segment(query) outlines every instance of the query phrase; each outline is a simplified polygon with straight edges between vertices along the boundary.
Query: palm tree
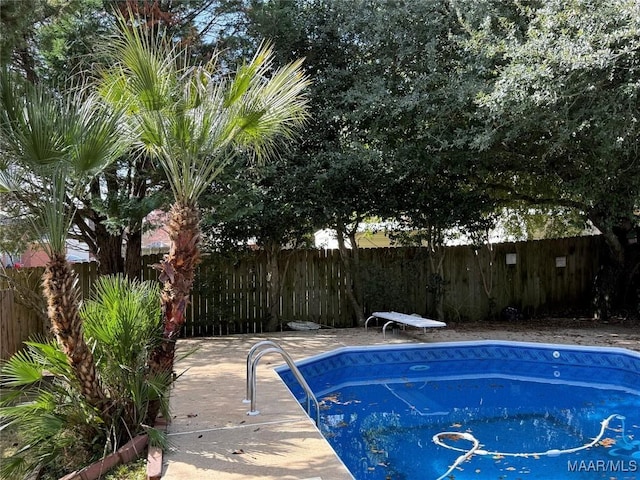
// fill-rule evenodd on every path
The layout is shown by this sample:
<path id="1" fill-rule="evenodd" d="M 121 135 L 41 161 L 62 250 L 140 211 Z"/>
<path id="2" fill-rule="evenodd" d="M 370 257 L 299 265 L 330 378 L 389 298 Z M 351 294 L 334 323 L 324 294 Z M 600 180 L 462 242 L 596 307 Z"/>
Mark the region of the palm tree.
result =
<path id="1" fill-rule="evenodd" d="M 167 444 L 162 433 L 149 427 L 145 421 L 149 407 L 159 403 L 159 410 L 168 416 L 167 377 L 149 375 L 147 364 L 148 353 L 160 339 L 158 324 L 160 320 L 160 288 L 157 282 L 141 282 L 121 276 L 102 276 L 94 283 L 92 295 L 84 301 L 79 313 L 83 321 L 84 333 L 92 347 L 102 387 L 110 398 L 108 416 L 94 409 L 80 392 L 69 363 L 61 347 L 55 340 L 26 342 L 25 348 L 3 363 L 0 369 L 0 386 L 6 387 L 0 400 L 0 433 L 5 428 L 12 428 L 21 446 L 18 452 L 0 462 L 0 478 L 36 478 L 36 471 L 40 472 L 39 478 L 56 478 L 114 452 L 133 437 L 144 434 L 156 445 Z"/>
<path id="2" fill-rule="evenodd" d="M 84 88 L 77 88 L 67 94 L 53 93 L 41 87 L 16 81 L 8 71 L 0 73 L 0 137 L 3 153 L 11 159 L 0 178 L 4 191 L 23 188 L 30 183 L 37 182 L 46 194 L 33 200 L 30 213 L 33 219 L 32 225 L 43 249 L 50 256 L 43 277 L 43 288 L 48 307 L 48 315 L 53 332 L 65 355 L 89 404 L 100 409 L 107 409 L 106 397 L 98 379 L 92 352 L 84 338 L 81 319 L 78 314 L 80 295 L 76 275 L 66 258 L 66 243 L 74 213 L 73 198 L 85 188 L 90 180 L 122 153 L 127 144 L 118 112 L 106 106 Z"/>
<path id="3" fill-rule="evenodd" d="M 203 65 L 188 66 L 188 52 L 165 41 L 162 36 L 147 37 L 139 26 L 130 27 L 122 17 L 119 37 L 110 43 L 114 62 L 103 75 L 102 93 L 107 100 L 129 112 L 131 128 L 137 131 L 139 148 L 156 159 L 166 173 L 174 198 L 169 214 L 167 228 L 170 239 L 170 251 L 158 267 L 162 283 L 163 342 L 156 351 L 151 363 L 153 370 L 172 372 L 176 340 L 185 321 L 185 313 L 193 284 L 195 268 L 200 259 L 200 235 L 198 199 L 240 151 L 252 151 L 258 159 L 267 158 L 276 151 L 280 140 L 292 137 L 296 128 L 306 117 L 306 102 L 303 92 L 308 82 L 302 73 L 300 60 L 272 72 L 273 56 L 272 48 L 267 44 L 261 46 L 251 61 L 240 66 L 231 78 L 226 77 L 213 60 Z"/>

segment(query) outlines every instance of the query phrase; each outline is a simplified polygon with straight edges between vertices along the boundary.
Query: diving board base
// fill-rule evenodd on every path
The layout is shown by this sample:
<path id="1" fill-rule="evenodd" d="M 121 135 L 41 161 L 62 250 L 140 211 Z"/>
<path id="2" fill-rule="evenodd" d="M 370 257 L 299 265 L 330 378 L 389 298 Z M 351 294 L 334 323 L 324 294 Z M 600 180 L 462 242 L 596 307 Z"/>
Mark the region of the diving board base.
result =
<path id="1" fill-rule="evenodd" d="M 364 327 L 367 331 L 369 321 L 375 318 L 378 318 L 386 321 L 382 329 L 383 338 L 386 338 L 386 330 L 388 326 L 395 323 L 404 326 L 410 326 L 418 328 L 422 328 L 425 333 L 427 328 L 437 328 L 446 327 L 446 323 L 421 317 L 416 315 L 410 315 L 392 311 L 390 312 L 373 312 L 365 322 Z"/>

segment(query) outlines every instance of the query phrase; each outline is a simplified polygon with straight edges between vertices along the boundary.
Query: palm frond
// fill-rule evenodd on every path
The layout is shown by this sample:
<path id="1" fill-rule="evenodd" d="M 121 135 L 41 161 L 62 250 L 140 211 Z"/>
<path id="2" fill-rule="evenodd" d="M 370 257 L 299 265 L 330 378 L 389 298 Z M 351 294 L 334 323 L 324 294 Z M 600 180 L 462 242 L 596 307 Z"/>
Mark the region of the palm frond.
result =
<path id="1" fill-rule="evenodd" d="M 262 159 L 269 158 L 275 151 L 279 140 L 283 139 L 290 140 L 297 127 L 304 123 L 307 116 L 307 101 L 303 93 L 309 82 L 301 73 L 301 60 L 284 67 L 275 72 L 270 78 L 260 77 L 255 78 L 238 112 L 237 129 L 234 133 L 234 140 L 240 145 L 251 149 Z"/>
<path id="2" fill-rule="evenodd" d="M 29 472 L 33 472 L 34 468 L 33 464 L 26 458 L 20 455 L 15 455 L 9 458 L 4 458 L 0 464 L 0 479 L 7 479 L 26 478 Z"/>
<path id="3" fill-rule="evenodd" d="M 5 71 L 0 72 L 0 99 L 2 103 L 0 118 L 0 128 L 3 138 L 3 142 L 16 157 L 26 162 L 33 168 L 45 170 L 47 165 L 54 164 L 64 158 L 64 153 L 67 147 L 64 140 L 64 134 L 61 129 L 61 117 L 62 109 L 58 99 L 45 90 L 43 86 L 35 86 L 17 79 L 9 72 Z"/>
<path id="4" fill-rule="evenodd" d="M 61 350 L 58 343 L 53 338 L 47 342 L 27 341 L 25 343 L 27 350 L 33 361 L 49 374 L 59 378 L 63 378 L 68 379 L 72 377 L 72 369 L 69 365 L 67 357 Z"/>
<path id="5" fill-rule="evenodd" d="M 166 139 L 159 159 L 166 172 L 176 199 L 182 202 L 193 204 L 201 194 L 222 171 L 232 159 L 235 153 L 230 145 L 231 136 L 224 136 L 223 130 L 228 122 L 224 111 L 220 112 L 216 110 L 223 101 L 219 97 L 215 104 L 209 99 L 198 107 L 188 111 L 173 114 L 166 120 L 167 130 Z"/>
<path id="6" fill-rule="evenodd" d="M 122 155 L 129 146 L 132 139 L 131 134 L 124 126 L 121 111 L 107 107 L 101 103 L 94 94 L 80 98 L 80 92 L 77 92 L 76 97 L 69 100 L 71 108 L 74 108 L 68 131 L 70 132 L 68 157 L 70 165 L 69 172 L 76 176 L 76 183 L 81 186 L 85 183 L 87 178 L 91 179 Z"/>
<path id="7" fill-rule="evenodd" d="M 303 92 L 309 83 L 301 72 L 301 62 L 295 62 L 272 73 L 273 49 L 268 43 L 261 45 L 251 61 L 239 67 L 231 81 L 225 81 L 215 70 L 215 62 L 193 67 L 186 66 L 188 52 L 164 41 L 159 36 L 147 37 L 137 26 L 130 26 L 121 18 L 119 35 L 111 44 L 111 54 L 115 64 L 102 77 L 101 94 L 110 102 L 128 113 L 132 129 L 137 132 L 140 148 L 156 157 L 166 172 L 176 200 L 193 206 L 204 190 L 224 169 L 240 148 L 254 150 L 259 158 L 266 158 L 274 152 L 279 140 L 290 138 L 296 128 L 305 118 L 307 104 Z"/>
<path id="8" fill-rule="evenodd" d="M 82 399 L 78 396 L 52 391 L 44 387 L 30 393 L 26 401 L 12 405 L 0 407 L 0 422 L 14 423 L 24 446 L 13 457 L 22 459 L 9 468 L 10 472 L 18 468 L 26 472 L 31 472 L 40 466 L 63 467 L 65 452 L 74 451 L 84 455 L 83 461 L 89 460 L 85 453 L 92 451 L 91 443 L 101 423 L 96 421 L 96 415 L 91 413 L 91 407 L 83 403 Z M 83 428 L 85 436 L 77 435 Z"/>
<path id="9" fill-rule="evenodd" d="M 238 69 L 231 83 L 225 96 L 223 107 L 228 108 L 245 96 L 247 92 L 255 81 L 256 78 L 263 77 L 268 71 L 272 64 L 273 50 L 271 44 L 267 42 L 260 45 L 253 58 L 249 64 L 242 64 Z"/>
<path id="10" fill-rule="evenodd" d="M 0 379 L 0 385 L 4 388 L 9 388 L 27 385 L 40 381 L 43 377 L 42 368 L 32 357 L 26 350 L 21 350 L 15 354 L 3 364 Z"/>
<path id="11" fill-rule="evenodd" d="M 25 342 L 26 348 L 18 352 L 4 362 L 0 371 L 0 386 L 12 388 L 33 385 L 37 388 L 43 379 L 44 372 L 55 377 L 68 379 L 72 377 L 71 370 L 66 357 L 55 341 L 44 343 L 31 341 Z"/>
<path id="12" fill-rule="evenodd" d="M 21 183 L 21 177 L 8 170 L 0 170 L 0 194 L 13 192 L 19 190 Z"/>
<path id="13" fill-rule="evenodd" d="M 37 221 L 33 224 L 35 236 L 50 253 L 64 254 L 69 230 L 75 209 L 67 200 L 83 189 L 87 181 L 92 178 L 122 154 L 129 144 L 131 135 L 121 128 L 121 111 L 100 102 L 98 97 L 90 94 L 81 86 L 68 94 L 62 95 L 51 92 L 41 85 L 33 85 L 16 79 L 6 70 L 0 73 L 0 133 L 3 145 L 22 168 L 38 179 L 41 189 L 37 210 Z M 13 181 L 4 173 L 0 183 L 0 190 L 19 189 L 25 184 Z"/>
<path id="14" fill-rule="evenodd" d="M 167 435 L 166 432 L 154 428 L 149 427 L 145 429 L 149 439 L 149 445 L 158 447 L 164 450 L 168 450 L 171 444 Z"/>
<path id="15" fill-rule="evenodd" d="M 108 363 L 119 370 L 128 368 L 133 370 L 145 364 L 144 357 L 152 346 L 159 340 L 160 322 L 160 292 L 157 283 L 141 282 L 118 275 L 116 276 L 102 277 L 95 283 L 93 296 L 82 307 L 81 314 L 84 321 L 85 335 L 96 342 L 95 353 L 99 360 L 102 358 L 109 359 Z"/>
<path id="16" fill-rule="evenodd" d="M 170 377 L 158 377 L 147 372 L 147 363 L 149 354 L 161 340 L 160 286 L 155 282 L 142 282 L 119 275 L 102 277 L 96 282 L 92 296 L 83 306 L 81 310 L 86 335 L 94 345 L 94 353 L 105 389 L 108 391 L 114 407 L 114 422 L 122 421 L 122 425 L 114 426 L 115 431 L 122 431 L 122 426 L 137 433 L 147 417 L 149 402 L 159 402 L 162 411 L 168 415 L 168 400 L 167 389 L 171 381 Z"/>
<path id="17" fill-rule="evenodd" d="M 51 258 L 54 254 L 65 255 L 66 251 L 66 241 L 72 224 L 74 211 L 67 203 L 67 169 L 65 164 L 58 164 L 59 168 L 48 177 L 48 182 L 42 186 L 45 194 L 42 202 L 39 206 L 40 210 L 39 215 L 31 217 L 31 225 L 42 248 Z"/>

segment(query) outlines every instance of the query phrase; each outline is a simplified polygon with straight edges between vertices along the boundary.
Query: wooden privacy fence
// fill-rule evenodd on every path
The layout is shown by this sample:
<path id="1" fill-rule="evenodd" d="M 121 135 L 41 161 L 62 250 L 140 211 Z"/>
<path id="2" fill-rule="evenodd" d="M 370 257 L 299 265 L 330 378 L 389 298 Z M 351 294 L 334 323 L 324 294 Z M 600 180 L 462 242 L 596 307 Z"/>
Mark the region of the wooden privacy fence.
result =
<path id="1" fill-rule="evenodd" d="M 514 307 L 526 316 L 590 310 L 593 282 L 600 264 L 600 252 L 603 245 L 602 237 L 593 236 L 561 239 L 508 243 L 484 246 L 476 250 L 469 246 L 446 247 L 441 258 L 422 248 L 384 249 L 371 249 L 362 252 L 365 311 L 393 310 L 418 313 L 434 317 L 438 306 L 437 290 L 441 290 L 441 306 L 446 320 L 477 321 L 497 316 L 506 306 Z M 440 270 L 431 266 L 442 260 Z"/>
<path id="2" fill-rule="evenodd" d="M 497 316 L 507 306 L 514 307 L 524 315 L 539 315 L 589 310 L 594 279 L 599 267 L 602 238 L 596 236 L 499 244 L 475 250 L 468 245 L 444 248 L 440 270 L 432 268 L 438 259 L 428 248 L 386 248 L 362 249 L 359 253 L 363 289 L 362 298 L 365 312 L 392 310 L 435 317 L 440 302 L 446 320 L 476 321 Z M 219 255 L 206 257 L 199 269 L 184 334 L 188 336 L 213 335 L 237 332 L 261 331 L 269 312 L 267 257 L 264 252 L 253 252 L 232 262 Z M 355 326 L 355 316 L 347 299 L 346 288 L 351 280 L 345 272 L 337 250 L 305 250 L 284 252 L 288 266 L 283 276 L 282 294 L 278 299 L 277 311 L 283 324 L 289 321 L 310 321 L 333 327 Z"/>
<path id="3" fill-rule="evenodd" d="M 393 310 L 435 317 L 438 310 L 445 315 L 444 320 L 475 321 L 496 316 L 504 307 L 511 306 L 529 315 L 589 309 L 594 278 L 600 265 L 601 237 L 593 236 L 483 246 L 476 250 L 469 246 L 445 247 L 438 255 L 423 247 L 363 249 L 359 251 L 363 289 L 361 296 L 366 314 L 378 310 Z M 354 326 L 355 318 L 347 298 L 347 287 L 353 279 L 345 272 L 337 250 L 299 250 L 283 252 L 280 259 L 281 295 L 275 297 L 269 294 L 269 285 L 275 274 L 269 271 L 266 252 L 254 251 L 232 258 L 217 254 L 206 256 L 198 269 L 183 336 L 199 336 L 262 331 L 271 312 L 276 312 L 283 324 L 289 321 L 312 321 L 331 327 Z M 2 297 L 2 338 L 8 337 L 9 329 L 21 330 L 26 323 L 19 308 L 5 306 L 12 303 L 8 294 Z M 88 295 L 97 275 L 94 263 L 75 264 L 84 296 Z M 157 280 L 157 271 L 151 266 L 160 260 L 161 255 L 144 256 L 142 275 L 144 279 Z"/>
<path id="4" fill-rule="evenodd" d="M 0 359 L 5 360 L 22 348 L 23 342 L 28 340 L 36 335 L 47 335 L 48 329 L 42 316 L 18 303 L 14 297 L 15 291 L 6 289 L 8 290 L 0 290 Z"/>
<path id="5" fill-rule="evenodd" d="M 188 319 L 183 332 L 185 336 L 191 336 L 262 331 L 272 307 L 268 284 L 274 274 L 268 271 L 267 254 L 262 251 L 255 251 L 232 260 L 219 255 L 211 255 L 204 258 L 195 280 L 191 303 L 187 312 Z M 343 272 L 338 252 L 333 250 L 293 250 L 282 252 L 281 265 L 286 263 L 289 267 L 281 267 L 282 282 L 281 293 L 276 300 L 278 316 L 284 324 L 289 321 L 311 321 L 334 327 L 351 326 L 353 315 L 346 300 L 346 278 Z"/>

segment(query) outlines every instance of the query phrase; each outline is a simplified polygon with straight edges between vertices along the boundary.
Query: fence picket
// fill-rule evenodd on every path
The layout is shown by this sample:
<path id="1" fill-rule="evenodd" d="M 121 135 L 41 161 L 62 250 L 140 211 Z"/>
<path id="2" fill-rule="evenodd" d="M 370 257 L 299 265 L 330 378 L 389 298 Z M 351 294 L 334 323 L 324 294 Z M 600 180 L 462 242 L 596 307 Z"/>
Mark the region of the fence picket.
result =
<path id="1" fill-rule="evenodd" d="M 484 246 L 476 252 L 469 246 L 446 247 L 442 264 L 445 320 L 478 320 L 497 313 L 506 306 L 512 306 L 533 315 L 568 309 L 588 309 L 593 281 L 599 265 L 602 237 L 597 236 L 492 245 L 492 253 Z M 269 308 L 267 255 L 261 251 L 250 251 L 244 256 L 231 258 L 212 254 L 205 256 L 197 271 L 183 336 L 222 335 L 232 333 L 262 331 Z M 283 251 L 291 264 L 282 277 L 283 293 L 278 303 L 281 322 L 310 320 L 331 327 L 352 326 L 355 318 L 346 295 L 346 285 L 350 280 L 344 271 L 338 250 Z M 433 253 L 424 248 L 408 247 L 404 248 L 362 249 L 360 254 L 364 291 L 365 314 L 377 310 L 398 310 L 435 317 L 434 274 L 431 263 Z M 0 334 L 2 359 L 13 353 L 31 335 L 42 332 L 44 326 L 33 323 L 29 311 L 15 302 L 10 291 L 2 290 L 0 294 Z M 87 296 L 98 274 L 95 263 L 74 264 L 83 296 Z M 142 279 L 157 281 L 159 271 L 152 266 L 162 260 L 162 255 L 156 254 L 143 257 Z M 515 263 L 509 266 L 506 261 L 507 254 L 515 254 Z M 563 257 L 565 266 L 556 266 L 556 257 Z"/>

